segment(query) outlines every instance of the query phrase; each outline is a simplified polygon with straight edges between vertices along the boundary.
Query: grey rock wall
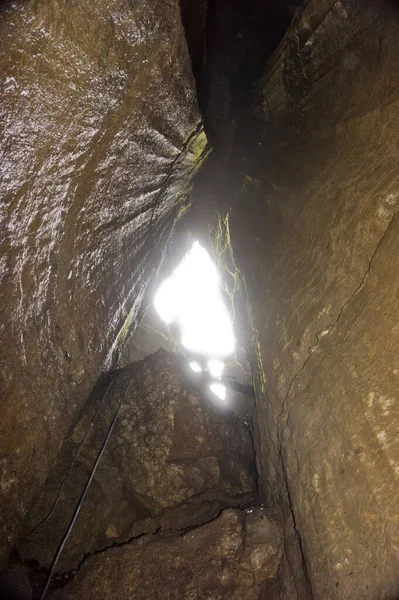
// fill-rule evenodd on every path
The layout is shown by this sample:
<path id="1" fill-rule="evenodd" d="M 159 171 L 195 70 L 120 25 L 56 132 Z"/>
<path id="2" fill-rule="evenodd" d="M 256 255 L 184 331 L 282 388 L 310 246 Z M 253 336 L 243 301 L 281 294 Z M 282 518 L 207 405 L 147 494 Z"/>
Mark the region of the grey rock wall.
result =
<path id="1" fill-rule="evenodd" d="M 251 309 L 254 359 L 258 397 L 257 449 L 262 497 L 280 507 L 285 525 L 285 559 L 280 571 L 280 598 L 391 600 L 399 596 L 399 540 L 398 335 L 398 242 L 399 238 L 398 121 L 399 78 L 397 64 L 399 47 L 399 10 L 394 2 L 361 0 L 323 1 L 311 0 L 294 22 L 265 72 L 260 101 L 264 128 L 259 171 L 246 179 L 239 204 L 230 214 L 230 233 L 237 263 L 245 279 Z"/>
<path id="2" fill-rule="evenodd" d="M 1 364 L 0 473 L 0 552 L 5 554 L 34 498 L 42 485 L 65 436 L 102 369 L 108 368 L 129 327 L 135 323 L 148 283 L 160 265 L 172 226 L 184 207 L 188 180 L 206 142 L 201 130 L 195 90 L 178 1 L 151 0 L 133 3 L 126 0 L 53 2 L 33 1 L 2 4 L 0 27 L 0 156 L 1 232 L 0 247 Z"/>

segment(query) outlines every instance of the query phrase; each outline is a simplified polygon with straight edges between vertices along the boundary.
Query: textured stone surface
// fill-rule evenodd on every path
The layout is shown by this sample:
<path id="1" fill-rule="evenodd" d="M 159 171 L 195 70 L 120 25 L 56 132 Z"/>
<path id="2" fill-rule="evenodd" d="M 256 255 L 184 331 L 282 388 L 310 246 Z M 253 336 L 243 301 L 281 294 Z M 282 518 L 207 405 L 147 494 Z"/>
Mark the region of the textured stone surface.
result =
<path id="1" fill-rule="evenodd" d="M 125 600 L 146 600 L 150 598 L 162 600 L 191 600 L 208 599 L 255 600 L 259 599 L 263 583 L 276 575 L 282 548 L 281 531 L 273 516 L 261 509 L 248 513 L 230 510 L 224 511 L 219 518 L 201 527 L 181 535 L 164 535 L 146 536 L 129 544 L 114 548 L 86 560 L 75 579 L 61 592 L 55 594 L 53 598 L 69 600 L 80 598 L 104 600 L 112 596 Z"/>
<path id="2" fill-rule="evenodd" d="M 397 598 L 399 594 L 399 540 L 398 335 L 398 292 L 399 188 L 397 161 L 399 76 L 397 66 L 399 46 L 399 10 L 395 3 L 355 0 L 322 2 L 311 0 L 292 26 L 264 76 L 261 99 L 264 128 L 261 168 L 246 180 L 240 203 L 230 215 L 230 234 L 237 263 L 245 277 L 252 312 L 254 357 L 257 363 L 258 416 L 257 445 L 262 496 L 280 506 L 284 521 L 286 558 L 280 569 L 280 597 L 319 600 Z"/>
<path id="3" fill-rule="evenodd" d="M 215 36 L 207 51 L 215 56 L 207 64 L 207 120 L 226 166 L 216 194 L 200 203 L 233 208 L 223 224 L 229 248 L 244 278 L 250 306 L 257 394 L 256 448 L 263 501 L 277 505 L 284 523 L 284 549 L 276 583 L 261 591 L 278 600 L 394 600 L 399 596 L 397 335 L 399 207 L 398 167 L 399 9 L 391 0 L 308 0 L 267 68 L 261 87 L 260 114 L 264 124 L 263 138 L 236 121 L 248 100 L 244 71 L 251 88 L 255 71 L 244 59 L 253 34 L 241 27 L 249 2 L 216 3 L 212 18 Z M 173 222 L 172 201 L 190 160 L 180 153 L 198 120 L 177 3 L 151 1 L 132 6 L 119 0 L 100 8 L 87 0 L 83 3 L 14 3 L 2 21 L 0 58 L 2 66 L 1 124 L 5 131 L 2 162 L 5 197 L 1 301 L 4 314 L 2 357 L 6 403 L 2 404 L 3 518 L 12 534 L 53 461 L 57 448 L 111 349 L 127 311 L 140 298 L 159 261 L 155 252 Z M 241 477 L 214 450 L 197 456 L 205 448 L 193 393 L 189 394 L 184 422 L 195 420 L 197 431 L 172 430 L 167 395 L 159 405 L 161 421 L 145 416 L 145 432 L 135 409 L 124 420 L 94 485 L 63 561 L 75 565 L 76 557 L 116 539 L 124 540 L 158 529 L 177 529 L 214 517 L 227 496 L 245 488 Z M 77 578 L 65 589 L 66 598 L 117 595 L 165 598 L 165 589 L 174 598 L 238 597 L 262 592 L 253 585 L 259 571 L 252 565 L 242 541 L 239 522 L 229 511 L 217 536 L 218 520 L 186 534 L 151 535 L 85 560 Z M 77 496 L 78 485 L 70 484 L 71 502 L 60 501 L 57 528 L 51 521 L 33 542 L 40 545 L 40 562 L 48 565 Z M 98 435 L 82 457 L 73 481 L 82 487 L 100 443 Z M 239 548 L 236 554 L 218 555 L 224 535 Z M 238 203 L 232 190 L 246 168 L 247 174 Z M 203 40 L 201 19 L 193 49 L 201 57 Z M 74 432 L 76 444 L 88 423 L 86 415 Z M 216 496 L 207 496 L 206 480 L 218 489 Z M 212 187 L 221 171 L 215 168 L 207 183 Z M 269 41 L 257 19 L 260 41 Z M 249 152 L 238 148 L 253 136 Z M 34 525 L 47 512 L 41 504 Z M 54 498 L 60 479 L 53 479 L 52 490 Z M 137 463 L 137 448 L 142 449 L 142 463 Z"/>
<path id="4" fill-rule="evenodd" d="M 127 540 L 142 533 L 153 532 L 157 527 L 179 529 L 201 523 L 217 515 L 226 506 L 247 506 L 256 502 L 256 479 L 253 450 L 249 429 L 230 412 L 216 408 L 192 389 L 180 370 L 180 358 L 161 350 L 141 361 L 127 367 L 118 373 L 92 435 L 82 448 L 54 515 L 19 546 L 19 551 L 24 560 L 35 559 L 44 567 L 49 565 L 78 500 L 120 398 L 130 384 L 124 403 L 81 513 L 63 553 L 58 567 L 60 571 L 71 570 L 77 566 L 85 554 L 107 546 L 117 539 Z M 68 450 L 58 464 L 41 501 L 29 520 L 30 528 L 40 522 L 49 511 L 60 485 L 60 479 L 68 469 L 74 449 L 68 444 Z M 74 430 L 73 438 L 76 444 L 82 439 L 90 421 L 87 413 Z M 181 507 L 181 511 L 166 510 Z"/>
<path id="5" fill-rule="evenodd" d="M 151 0 L 133 3 L 123 0 L 113 0 L 103 5 L 91 0 L 66 2 L 33 1 L 2 3 L 0 31 L 1 225 L 0 271 L 1 289 L 1 380 L 0 459 L 1 473 L 0 544 L 2 553 L 18 531 L 20 523 L 47 474 L 64 436 L 101 370 L 111 362 L 114 350 L 128 329 L 122 327 L 130 310 L 129 324 L 135 321 L 148 283 L 159 264 L 173 223 L 180 210 L 188 175 L 199 153 L 204 137 L 197 139 L 198 115 L 195 92 L 178 1 Z"/>
<path id="6" fill-rule="evenodd" d="M 160 347 L 171 352 L 181 353 L 182 350 L 169 327 L 161 321 L 153 306 L 149 306 L 144 318 L 127 339 L 120 357 L 119 358 L 119 365 L 126 366 L 131 363 L 142 359 L 149 355 L 155 353 Z"/>

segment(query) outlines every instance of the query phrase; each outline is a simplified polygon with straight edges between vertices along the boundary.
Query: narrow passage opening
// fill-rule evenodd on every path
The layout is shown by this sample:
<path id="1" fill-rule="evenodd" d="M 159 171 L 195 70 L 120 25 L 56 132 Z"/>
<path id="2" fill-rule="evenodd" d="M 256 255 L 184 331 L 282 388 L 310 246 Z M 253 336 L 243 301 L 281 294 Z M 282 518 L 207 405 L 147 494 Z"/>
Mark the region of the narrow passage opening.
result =
<path id="1" fill-rule="evenodd" d="M 176 269 L 159 287 L 154 298 L 154 306 L 159 316 L 168 326 L 172 326 L 177 338 L 186 352 L 189 365 L 194 373 L 209 374 L 209 388 L 221 400 L 226 401 L 226 386 L 222 383 L 222 378 L 226 359 L 234 354 L 235 340 L 232 321 L 226 305 L 223 299 L 218 271 L 208 252 L 196 241 Z"/>

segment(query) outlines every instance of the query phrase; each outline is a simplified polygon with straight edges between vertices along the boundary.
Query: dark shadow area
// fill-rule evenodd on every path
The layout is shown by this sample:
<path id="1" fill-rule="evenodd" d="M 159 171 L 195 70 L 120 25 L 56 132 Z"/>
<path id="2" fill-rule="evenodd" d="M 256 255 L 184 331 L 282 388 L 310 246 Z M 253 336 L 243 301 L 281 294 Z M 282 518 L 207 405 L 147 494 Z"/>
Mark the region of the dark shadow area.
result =
<path id="1" fill-rule="evenodd" d="M 295 0 L 278 2 L 274 0 L 181 0 L 181 12 L 197 87 L 199 104 L 205 120 L 205 128 L 209 140 L 219 161 L 246 159 L 249 147 L 254 143 L 254 134 L 257 130 L 253 108 L 255 87 L 268 60 L 278 45 L 288 28 L 299 2 Z"/>
<path id="2" fill-rule="evenodd" d="M 212 152 L 195 180 L 192 208 L 178 229 L 185 230 L 189 228 L 195 239 L 199 239 L 206 248 L 209 244 L 209 229 L 214 226 L 216 212 L 226 213 L 238 203 L 246 178 L 257 176 L 264 137 L 261 124 L 257 116 L 257 90 L 260 79 L 268 61 L 284 36 L 300 3 L 296 0 L 180 0 L 181 12 L 197 87 L 199 105 L 204 118 L 205 129 Z"/>

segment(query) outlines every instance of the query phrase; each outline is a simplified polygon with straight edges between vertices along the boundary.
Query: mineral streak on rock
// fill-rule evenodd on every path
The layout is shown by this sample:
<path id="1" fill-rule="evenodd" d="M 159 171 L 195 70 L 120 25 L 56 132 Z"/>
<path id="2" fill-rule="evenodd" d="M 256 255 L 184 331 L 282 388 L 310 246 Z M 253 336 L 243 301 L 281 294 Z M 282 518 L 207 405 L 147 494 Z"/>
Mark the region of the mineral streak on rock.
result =
<path id="1" fill-rule="evenodd" d="M 132 3 L 126 0 L 53 2 L 33 1 L 2 4 L 0 28 L 0 124 L 1 262 L 1 417 L 0 421 L 1 551 L 3 555 L 19 529 L 20 523 L 53 464 L 63 438 L 102 369 L 110 364 L 121 327 L 130 312 L 129 324 L 134 324 L 150 279 L 159 266 L 175 217 L 181 210 L 181 191 L 186 188 L 198 150 L 196 143 L 200 118 L 178 1 L 151 0 Z"/>

